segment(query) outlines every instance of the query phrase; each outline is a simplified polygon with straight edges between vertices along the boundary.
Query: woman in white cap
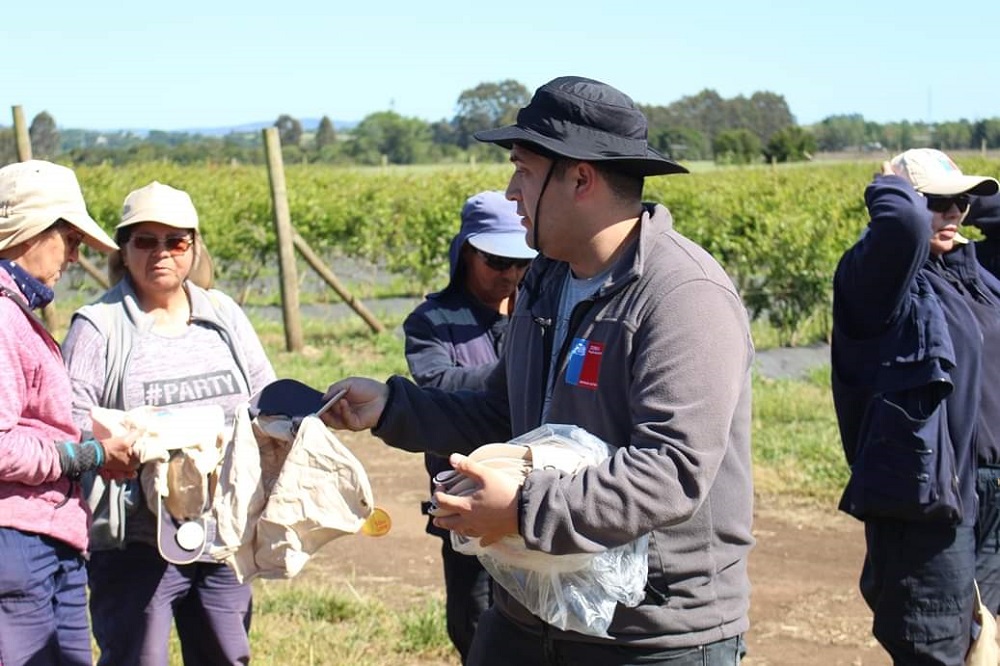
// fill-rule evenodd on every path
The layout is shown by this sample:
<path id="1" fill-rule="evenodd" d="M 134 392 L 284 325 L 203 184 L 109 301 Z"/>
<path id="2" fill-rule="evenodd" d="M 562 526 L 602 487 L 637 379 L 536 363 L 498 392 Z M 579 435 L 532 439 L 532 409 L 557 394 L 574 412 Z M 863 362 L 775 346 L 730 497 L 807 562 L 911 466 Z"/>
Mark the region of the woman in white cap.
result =
<path id="1" fill-rule="evenodd" d="M 120 278 L 99 301 L 76 311 L 63 347 L 74 391 L 74 417 L 82 430 L 91 429 L 90 410 L 93 405 L 127 411 L 145 405 L 165 407 L 221 406 L 231 427 L 237 407 L 276 377 L 248 318 L 229 296 L 195 284 L 196 265 L 207 257 L 198 237 L 198 215 L 188 193 L 154 182 L 127 195 L 115 238 L 122 250 L 110 261 L 112 278 Z M 250 657 L 248 634 L 251 610 L 251 587 L 238 581 L 232 570 L 207 554 L 215 526 L 206 509 L 196 520 L 178 520 L 133 483 L 123 488 L 110 484 L 96 512 L 92 537 L 95 551 L 90 559 L 90 610 L 102 664 L 166 665 L 171 627 L 175 622 L 185 664 L 246 664 Z"/>
<path id="2" fill-rule="evenodd" d="M 118 248 L 88 213 L 76 178 L 71 169 L 42 161 L 27 161 L 0 168 L 0 461 L 0 625 L 0 663 L 9 666 L 25 664 L 91 664 L 92 660 L 86 605 L 87 576 L 84 557 L 88 547 L 88 512 L 78 483 L 79 475 L 96 469 L 109 476 L 131 475 L 138 462 L 133 459 L 131 442 L 117 438 L 82 440 L 71 414 L 71 388 L 59 347 L 33 312 L 53 301 L 53 288 L 69 263 L 77 261 L 80 243 L 106 253 Z"/>
<path id="3" fill-rule="evenodd" d="M 867 552 L 861 576 L 861 592 L 874 615 L 873 634 L 897 664 L 962 664 L 974 635 L 975 580 L 992 614 L 1000 607 L 1000 368 L 1000 282 L 978 264 L 973 245 L 960 236 L 959 227 L 968 213 L 970 197 L 996 193 L 1000 184 L 992 177 L 964 175 L 948 156 L 934 149 L 911 149 L 888 161 L 864 193 L 871 220 L 863 237 L 843 255 L 834 278 L 832 361 L 834 401 L 851 476 L 839 508 L 864 521 Z"/>

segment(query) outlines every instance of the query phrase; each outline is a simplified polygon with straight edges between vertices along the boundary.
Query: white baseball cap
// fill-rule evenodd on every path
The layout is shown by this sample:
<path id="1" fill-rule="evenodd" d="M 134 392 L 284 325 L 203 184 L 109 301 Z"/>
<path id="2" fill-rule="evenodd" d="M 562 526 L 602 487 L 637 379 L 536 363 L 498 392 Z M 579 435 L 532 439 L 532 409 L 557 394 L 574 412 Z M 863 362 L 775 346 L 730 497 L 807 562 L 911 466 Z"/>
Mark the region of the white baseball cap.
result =
<path id="1" fill-rule="evenodd" d="M 966 193 L 977 195 L 990 195 L 1000 191 L 1000 184 L 996 179 L 985 176 L 964 175 L 955 163 L 944 153 L 936 149 L 923 148 L 908 150 L 894 157 L 889 163 L 896 174 L 907 179 L 917 191 L 925 194 L 951 196 Z"/>
<path id="2" fill-rule="evenodd" d="M 89 214 L 75 173 L 69 168 L 42 160 L 30 160 L 11 164 L 0 168 L 0 249 L 15 246 L 38 235 L 60 220 L 65 220 L 84 235 L 83 243 L 102 252 L 112 252 L 119 248 L 114 241 Z"/>
<path id="3" fill-rule="evenodd" d="M 199 222 L 197 213 L 190 197 L 187 193 L 156 181 L 148 185 L 133 191 L 125 199 L 121 220 L 116 229 L 146 222 L 156 222 L 180 229 L 198 229 Z"/>

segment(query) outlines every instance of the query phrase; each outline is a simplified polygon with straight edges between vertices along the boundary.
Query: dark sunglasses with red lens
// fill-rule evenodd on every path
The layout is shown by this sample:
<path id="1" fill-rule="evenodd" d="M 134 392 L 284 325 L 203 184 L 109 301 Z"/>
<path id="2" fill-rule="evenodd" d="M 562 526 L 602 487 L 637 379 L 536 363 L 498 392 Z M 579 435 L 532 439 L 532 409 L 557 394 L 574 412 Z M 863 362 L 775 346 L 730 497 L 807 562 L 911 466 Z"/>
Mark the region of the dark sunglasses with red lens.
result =
<path id="1" fill-rule="evenodd" d="M 180 235 L 172 235 L 161 238 L 154 235 L 136 234 L 131 236 L 130 241 L 137 250 L 146 251 L 155 250 L 162 247 L 171 255 L 179 255 L 183 254 L 190 248 L 193 243 L 193 238 L 190 234 Z"/>
<path id="2" fill-rule="evenodd" d="M 503 257 L 485 252 L 481 250 L 477 249 L 477 253 L 483 258 L 485 264 L 491 269 L 500 272 L 506 271 L 512 267 L 519 269 L 527 267 L 530 263 L 531 259 Z"/>
<path id="3" fill-rule="evenodd" d="M 967 194 L 962 194 L 951 196 L 928 195 L 925 195 L 927 202 L 927 208 L 933 212 L 938 213 L 945 213 L 950 210 L 952 205 L 956 206 L 960 212 L 964 212 L 970 206 L 970 196 Z"/>

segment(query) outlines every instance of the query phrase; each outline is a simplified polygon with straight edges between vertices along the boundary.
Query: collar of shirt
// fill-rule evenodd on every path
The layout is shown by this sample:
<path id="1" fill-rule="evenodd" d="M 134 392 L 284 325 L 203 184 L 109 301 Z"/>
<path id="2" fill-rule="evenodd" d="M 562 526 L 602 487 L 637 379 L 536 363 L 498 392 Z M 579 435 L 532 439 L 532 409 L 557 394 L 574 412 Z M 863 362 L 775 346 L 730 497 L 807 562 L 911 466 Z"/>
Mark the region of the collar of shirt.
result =
<path id="1" fill-rule="evenodd" d="M 12 260 L 5 259 L 0 261 L 0 266 L 10 274 L 26 298 L 29 308 L 33 310 L 44 307 L 54 300 L 54 291 L 29 273 Z"/>

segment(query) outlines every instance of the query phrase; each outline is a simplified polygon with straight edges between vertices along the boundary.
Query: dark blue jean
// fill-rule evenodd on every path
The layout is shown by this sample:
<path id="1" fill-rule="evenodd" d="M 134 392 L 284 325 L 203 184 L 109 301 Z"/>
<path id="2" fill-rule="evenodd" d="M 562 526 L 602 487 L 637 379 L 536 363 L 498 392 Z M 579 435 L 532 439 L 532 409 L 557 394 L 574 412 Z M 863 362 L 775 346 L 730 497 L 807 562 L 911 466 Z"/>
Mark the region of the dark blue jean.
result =
<path id="1" fill-rule="evenodd" d="M 250 657 L 248 633 L 251 613 L 251 588 L 248 583 L 240 584 L 231 569 L 224 565 L 205 562 L 182 565 L 167 564 L 153 547 L 141 544 L 130 544 L 126 549 L 94 552 L 89 565 L 91 590 L 90 605 L 95 637 L 101 652 L 99 665 L 135 664 L 142 666 L 166 666 L 171 625 L 175 622 L 185 664 L 247 664 Z"/>
<path id="2" fill-rule="evenodd" d="M 491 604 L 492 597 L 491 592 L 492 580 L 477 557 L 456 552 L 452 546 L 449 534 L 443 537 L 442 556 L 446 588 L 446 609 L 447 631 L 452 642 L 461 655 L 462 664 L 466 663 L 480 616 Z"/>
<path id="3" fill-rule="evenodd" d="M 87 574 L 81 553 L 64 543 L 46 536 L 0 527 L 0 664 L 7 666 L 47 666 L 53 664 L 76 666 L 93 664 L 86 607 Z"/>
<path id="4" fill-rule="evenodd" d="M 976 579 L 979 585 L 984 604 L 996 614 L 1000 612 L 1000 467 L 985 467 L 978 470 L 977 491 L 979 502 L 979 512 L 976 527 Z"/>
<path id="5" fill-rule="evenodd" d="M 895 664 L 912 666 L 962 664 L 970 642 L 975 564 L 975 537 L 973 527 L 953 527 L 888 519 L 866 521 L 867 555 L 861 578 L 861 593 L 874 614 L 873 631 L 875 637 L 891 656 Z"/>
<path id="6" fill-rule="evenodd" d="M 672 649 L 642 648 L 611 643 L 592 643 L 552 638 L 544 633 L 540 636 L 516 625 L 494 607 L 481 615 L 467 666 L 507 666 L 514 663 L 520 666 L 737 666 L 747 651 L 741 635 L 704 645 Z"/>

